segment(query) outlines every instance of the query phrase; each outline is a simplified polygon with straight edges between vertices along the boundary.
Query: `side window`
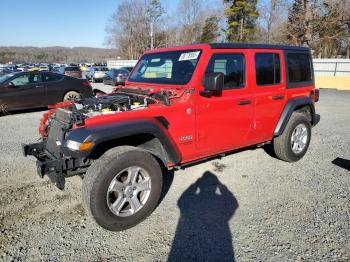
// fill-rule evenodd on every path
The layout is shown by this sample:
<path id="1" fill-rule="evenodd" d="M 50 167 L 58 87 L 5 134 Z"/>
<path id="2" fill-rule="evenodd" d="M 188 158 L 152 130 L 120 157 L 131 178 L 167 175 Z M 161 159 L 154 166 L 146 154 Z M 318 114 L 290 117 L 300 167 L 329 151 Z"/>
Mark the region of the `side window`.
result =
<path id="1" fill-rule="evenodd" d="M 214 72 L 218 73 L 219 72 L 224 74 L 224 89 L 238 89 L 244 87 L 245 79 L 245 62 L 244 55 L 236 53 L 236 54 L 230 53 L 232 54 L 214 54 L 211 58 L 209 62 L 208 66 L 206 70 L 206 73 L 210 72 Z"/>
<path id="2" fill-rule="evenodd" d="M 271 85 L 280 83 L 281 79 L 281 70 L 279 54 L 273 53 L 256 53 L 255 56 L 256 81 L 257 85 Z"/>
<path id="3" fill-rule="evenodd" d="M 63 79 L 63 76 L 61 75 L 52 74 L 48 73 L 44 73 L 43 76 L 43 82 L 48 82 L 59 81 Z"/>
<path id="4" fill-rule="evenodd" d="M 289 82 L 292 83 L 305 82 L 310 81 L 312 80 L 311 73 L 311 67 L 310 58 L 308 54 L 298 53 L 288 53 L 287 56 L 288 70 Z"/>
<path id="5" fill-rule="evenodd" d="M 29 76 L 30 75 L 26 74 L 15 78 L 16 79 L 11 80 L 10 83 L 14 86 L 19 86 L 28 85 L 29 83 Z"/>
<path id="6" fill-rule="evenodd" d="M 20 87 L 21 86 L 33 84 L 40 83 L 41 81 L 41 74 L 39 73 L 35 73 L 37 74 L 25 74 L 18 77 L 17 77 L 11 81 L 10 82 L 12 85 Z"/>

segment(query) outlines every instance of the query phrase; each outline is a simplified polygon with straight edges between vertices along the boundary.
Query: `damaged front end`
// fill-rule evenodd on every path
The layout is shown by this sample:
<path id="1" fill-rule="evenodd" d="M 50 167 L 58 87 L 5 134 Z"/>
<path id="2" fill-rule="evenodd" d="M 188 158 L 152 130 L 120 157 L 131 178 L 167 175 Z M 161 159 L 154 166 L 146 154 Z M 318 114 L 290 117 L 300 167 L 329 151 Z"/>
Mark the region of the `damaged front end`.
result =
<path id="1" fill-rule="evenodd" d="M 39 130 L 41 137 L 40 142 L 31 144 L 22 145 L 23 152 L 24 156 L 33 155 L 37 160 L 37 170 L 38 174 L 41 178 L 47 175 L 54 184 L 60 189 L 64 189 L 65 182 L 65 178 L 76 175 L 84 175 L 91 163 L 89 156 L 90 150 L 95 146 L 93 142 L 85 141 L 78 141 L 72 138 L 76 130 L 85 125 L 85 120 L 92 117 L 110 114 L 116 114 L 133 110 L 143 110 L 148 108 L 149 104 L 159 103 L 166 104 L 158 98 L 159 94 L 156 96 L 140 92 L 127 92 L 118 92 L 105 96 L 94 98 L 83 99 L 74 103 L 73 102 L 65 103 L 60 103 L 55 106 L 43 116 Z"/>
<path id="2" fill-rule="evenodd" d="M 31 144 L 22 145 L 23 152 L 24 156 L 32 155 L 37 158 L 37 173 L 42 179 L 46 174 L 54 184 L 60 189 L 64 189 L 65 181 L 65 177 L 82 174 L 85 173 L 90 164 L 90 160 L 78 157 L 74 157 L 67 155 L 65 155 L 62 146 L 68 133 L 69 133 L 73 126 L 77 121 L 78 114 L 67 108 L 57 108 L 49 120 L 49 131 L 47 137 L 42 137 L 40 142 Z"/>

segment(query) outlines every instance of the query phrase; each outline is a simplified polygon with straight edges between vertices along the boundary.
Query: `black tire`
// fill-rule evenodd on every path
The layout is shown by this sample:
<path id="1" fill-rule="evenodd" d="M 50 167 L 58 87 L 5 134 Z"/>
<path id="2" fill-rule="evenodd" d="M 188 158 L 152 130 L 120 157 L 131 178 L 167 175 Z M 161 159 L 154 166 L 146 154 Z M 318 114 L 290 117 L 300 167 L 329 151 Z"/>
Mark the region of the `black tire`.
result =
<path id="1" fill-rule="evenodd" d="M 119 231 L 127 229 L 134 226 L 142 221 L 151 214 L 157 205 L 162 191 L 163 180 L 161 168 L 156 159 L 150 154 L 134 147 L 126 146 L 122 146 L 109 150 L 97 160 L 93 162 L 83 180 L 82 189 L 82 198 L 85 209 L 95 222 L 105 229 L 113 231 Z M 143 207 L 133 214 L 127 217 L 118 216 L 111 211 L 107 203 L 107 192 L 111 182 L 120 171 L 132 166 L 140 167 L 148 172 L 151 182 L 151 188 L 148 198 Z"/>
<path id="2" fill-rule="evenodd" d="M 284 161 L 289 162 L 295 162 L 299 160 L 304 156 L 308 149 L 310 143 L 311 137 L 311 126 L 310 121 L 305 113 L 298 112 L 294 112 L 291 117 L 283 133 L 279 137 L 274 138 L 273 143 L 273 149 L 276 157 Z M 297 126 L 301 125 L 300 124 L 304 125 L 307 130 L 307 139 L 304 147 L 301 152 L 295 153 L 292 149 L 292 135 Z"/>
<path id="3" fill-rule="evenodd" d="M 66 92 L 62 100 L 64 102 L 72 102 L 82 99 L 83 97 L 79 92 L 71 90 L 71 91 Z"/>

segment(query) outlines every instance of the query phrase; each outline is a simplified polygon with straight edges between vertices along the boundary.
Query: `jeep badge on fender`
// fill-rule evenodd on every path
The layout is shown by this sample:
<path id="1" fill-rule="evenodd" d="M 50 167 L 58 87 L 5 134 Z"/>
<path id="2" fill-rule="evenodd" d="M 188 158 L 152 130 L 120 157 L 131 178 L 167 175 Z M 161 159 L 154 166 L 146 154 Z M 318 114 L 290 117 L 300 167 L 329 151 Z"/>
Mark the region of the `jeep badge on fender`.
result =
<path id="1" fill-rule="evenodd" d="M 254 145 L 270 146 L 279 160 L 290 162 L 298 161 L 306 154 L 310 143 L 312 127 L 319 123 L 320 117 L 314 110 L 319 94 L 314 84 L 313 66 L 309 48 L 302 47 L 235 43 L 218 44 L 202 44 L 160 49 L 146 52 L 140 59 L 126 82 L 125 87 L 120 86 L 111 94 L 94 98 L 81 99 L 57 105 L 43 116 L 40 127 L 41 138 L 39 143 L 23 145 L 23 154 L 37 157 L 37 171 L 40 177 L 48 176 L 58 188 L 64 189 L 66 178 L 76 175 L 82 176 L 82 196 L 85 210 L 99 225 L 108 230 L 117 231 L 133 227 L 151 214 L 159 201 L 162 189 L 164 170 L 183 166 L 208 157 L 218 156 L 236 149 Z"/>

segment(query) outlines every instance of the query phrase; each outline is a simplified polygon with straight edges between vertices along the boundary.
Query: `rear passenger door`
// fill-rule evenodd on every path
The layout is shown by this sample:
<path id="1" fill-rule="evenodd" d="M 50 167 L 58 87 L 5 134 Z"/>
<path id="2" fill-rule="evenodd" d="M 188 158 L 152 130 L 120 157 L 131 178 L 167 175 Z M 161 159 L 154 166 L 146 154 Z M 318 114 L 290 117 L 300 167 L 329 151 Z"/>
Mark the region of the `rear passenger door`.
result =
<path id="1" fill-rule="evenodd" d="M 46 72 L 42 74 L 42 80 L 46 90 L 46 97 L 44 101 L 45 105 L 53 105 L 60 101 L 62 101 L 66 90 L 66 88 L 63 83 L 64 75 L 57 74 L 48 72 Z"/>
<path id="2" fill-rule="evenodd" d="M 211 72 L 219 72 L 224 74 L 224 89 L 221 94 L 217 96 L 205 97 L 199 95 L 196 105 L 196 121 L 197 141 L 196 145 L 202 154 L 212 154 L 225 151 L 244 146 L 248 142 L 246 139 L 250 130 L 253 116 L 252 91 L 248 72 L 247 71 L 249 50 L 235 50 L 232 51 L 228 50 L 218 50 L 212 54 L 206 69 L 206 73 Z"/>
<path id="3" fill-rule="evenodd" d="M 254 101 L 255 109 L 254 113 L 253 130 L 251 134 L 251 139 L 257 143 L 272 139 L 273 132 L 285 104 L 285 87 L 286 83 L 285 73 L 282 69 L 286 67 L 284 65 L 283 50 L 265 50 L 259 49 L 257 50 L 251 50 L 251 55 L 253 62 L 254 73 L 251 75 L 254 80 Z"/>

